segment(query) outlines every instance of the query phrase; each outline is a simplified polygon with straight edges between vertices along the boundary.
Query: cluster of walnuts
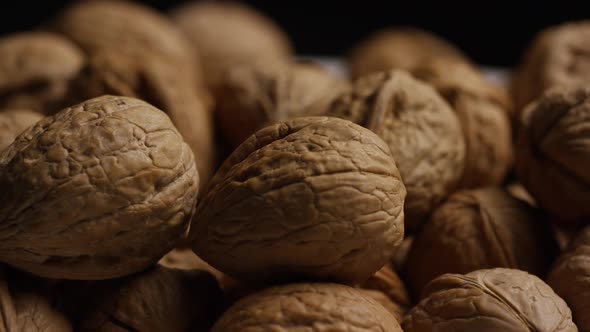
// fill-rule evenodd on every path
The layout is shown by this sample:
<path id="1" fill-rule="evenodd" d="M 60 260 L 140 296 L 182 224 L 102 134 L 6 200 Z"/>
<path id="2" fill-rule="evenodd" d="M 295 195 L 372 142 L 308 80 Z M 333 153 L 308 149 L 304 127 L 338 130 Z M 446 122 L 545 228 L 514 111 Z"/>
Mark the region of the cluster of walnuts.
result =
<path id="1" fill-rule="evenodd" d="M 39 30 L 0 37 L 0 331 L 290 331 L 548 331 L 590 331 L 590 225 L 590 174 L 590 22 L 569 23 L 543 31 L 532 43 L 514 74 L 510 91 L 490 82 L 460 50 L 433 35 L 411 28 L 384 29 L 359 43 L 347 57 L 352 80 L 331 73 L 316 64 L 293 61 L 293 46 L 274 22 L 242 4 L 219 2 L 200 2 L 180 7 L 166 15 L 132 2 L 108 0 L 76 2 Z"/>

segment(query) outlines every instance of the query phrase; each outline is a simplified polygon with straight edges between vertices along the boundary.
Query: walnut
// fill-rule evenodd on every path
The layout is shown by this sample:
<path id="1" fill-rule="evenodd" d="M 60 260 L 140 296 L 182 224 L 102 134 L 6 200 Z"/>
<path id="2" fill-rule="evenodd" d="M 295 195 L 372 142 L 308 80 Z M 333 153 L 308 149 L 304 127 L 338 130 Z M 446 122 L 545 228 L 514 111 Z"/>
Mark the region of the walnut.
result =
<path id="1" fill-rule="evenodd" d="M 590 130 L 590 87 L 581 88 L 558 88 L 547 91 L 542 97 L 529 106 L 528 114 L 521 132 L 517 146 L 517 172 L 522 183 L 535 199 L 539 206 L 551 214 L 558 225 L 576 227 L 588 223 L 590 219 L 590 153 L 590 142 L 588 138 Z"/>
<path id="2" fill-rule="evenodd" d="M 388 264 L 378 271 L 365 282 L 361 285 L 363 293 L 381 304 L 400 322 L 402 321 L 403 317 L 411 306 L 411 302 L 404 284 L 392 267 Z"/>
<path id="3" fill-rule="evenodd" d="M 75 77 L 81 69 L 84 63 L 84 56 L 78 48 L 67 40 L 57 35 L 44 32 L 27 32 L 7 36 L 0 39 L 0 108 L 28 109 L 48 114 L 58 111 L 63 105 L 63 99 L 67 92 L 69 81 Z"/>
<path id="4" fill-rule="evenodd" d="M 523 271 L 511 269 L 497 268 L 488 270 L 479 270 L 465 275 L 455 274 L 446 274 L 436 279 L 427 286 L 423 294 L 423 300 L 411 310 L 402 325 L 405 332 L 431 331 L 504 331 L 509 332 L 532 331 L 573 332 L 578 331 L 571 318 L 571 312 L 564 301 L 548 286 L 540 279 Z"/>
<path id="5" fill-rule="evenodd" d="M 123 278 L 103 281 L 69 282 L 61 285 L 61 294 L 62 306 L 69 312 L 77 331 L 130 331 L 207 331 L 215 320 L 223 296 L 216 281 L 210 273 L 200 270 L 187 270 L 171 269 L 160 266 L 155 266 L 141 273 Z"/>
<path id="6" fill-rule="evenodd" d="M 464 62 L 468 61 L 462 52 L 446 41 L 425 31 L 408 27 L 386 29 L 378 32 L 359 43 L 353 50 L 349 58 L 349 63 L 352 76 L 356 78 L 377 72 L 386 71 L 393 69 L 402 69 L 408 71 L 413 72 L 415 68 L 426 62 L 436 59 L 443 59 L 451 61 Z"/>
<path id="7" fill-rule="evenodd" d="M 307 117 L 276 124 L 260 130 L 239 146 L 220 168 L 210 184 L 208 191 L 200 203 L 191 228 L 191 237 L 194 242 L 193 248 L 200 257 L 223 272 L 235 277 L 260 282 L 301 277 L 328 279 L 349 283 L 362 282 L 384 265 L 391 257 L 403 237 L 403 208 L 405 190 L 395 163 L 386 144 L 371 131 L 344 120 L 324 117 Z"/>
<path id="8" fill-rule="evenodd" d="M 569 249 L 563 253 L 554 265 L 547 278 L 548 283 L 558 295 L 562 297 L 572 310 L 574 321 L 581 331 L 588 331 L 590 328 L 590 300 L 587 295 L 590 284 L 590 266 L 588 262 L 590 258 L 590 227 L 586 227 L 570 245 Z"/>
<path id="9" fill-rule="evenodd" d="M 405 227 L 408 232 L 415 232 L 428 217 L 431 211 L 438 205 L 455 189 L 462 175 L 465 162 L 465 145 L 457 117 L 445 101 L 430 87 L 414 79 L 404 71 L 390 71 L 367 76 L 356 81 L 351 92 L 340 97 L 332 106 L 329 115 L 350 120 L 375 132 L 388 144 L 398 166 L 408 193 L 404 208 L 405 218 Z"/>
<path id="10" fill-rule="evenodd" d="M 8 110 L 0 113 L 0 151 L 2 150 L 12 143 L 17 136 L 26 129 L 42 119 L 44 117 L 40 113 L 24 110 Z"/>
<path id="11" fill-rule="evenodd" d="M 524 202 L 514 198 L 501 189 L 488 188 L 484 189 L 457 192 L 445 203 L 434 212 L 431 220 L 425 224 L 421 232 L 417 235 L 411 248 L 403 270 L 407 281 L 415 295 L 419 295 L 428 282 L 445 273 L 466 273 L 480 269 L 500 267 L 520 269 L 538 275 L 544 275 L 559 251 L 549 223 L 544 221 L 541 214 Z"/>
<path id="12" fill-rule="evenodd" d="M 192 153 L 166 115 L 150 105 L 132 98 L 105 96 L 65 109 L 53 116 L 45 118 L 24 132 L 0 154 L 0 260 L 21 269 L 46 277 L 74 279 L 102 279 L 119 277 L 141 270 L 154 263 L 173 247 L 187 229 L 189 220 L 194 210 L 198 187 L 198 176 Z"/>
<path id="13" fill-rule="evenodd" d="M 327 111 L 331 102 L 348 88 L 348 84 L 336 78 L 318 67 L 307 64 L 281 65 L 272 65 L 261 63 L 256 65 L 246 64 L 233 67 L 227 71 L 223 79 L 220 83 L 217 108 L 217 118 L 222 132 L 228 142 L 235 147 L 259 129 L 274 122 L 284 121 L 295 117 L 323 115 Z"/>
<path id="14" fill-rule="evenodd" d="M 196 2 L 176 8 L 172 14 L 172 18 L 186 34 L 197 52 L 204 71 L 204 76 L 209 87 L 214 91 L 227 69 L 236 64 L 256 62 L 267 63 L 283 63 L 288 61 L 291 56 L 292 48 L 287 37 L 274 22 L 251 8 L 235 2 Z"/>
<path id="15" fill-rule="evenodd" d="M 362 331 L 402 332 L 396 319 L 379 304 L 356 289 L 342 285 L 317 283 L 319 284 L 293 284 L 269 288 L 260 292 L 247 297 L 234 304 L 214 325 L 212 332 L 239 331 L 245 332 L 278 330 L 285 331 Z"/>
<path id="16" fill-rule="evenodd" d="M 549 28 L 539 33 L 529 46 L 523 57 L 522 64 L 513 77 L 512 90 L 517 110 L 521 110 L 530 102 L 538 98 L 548 89 L 554 86 L 564 86 L 586 84 L 590 78 L 590 21 L 572 22 Z"/>

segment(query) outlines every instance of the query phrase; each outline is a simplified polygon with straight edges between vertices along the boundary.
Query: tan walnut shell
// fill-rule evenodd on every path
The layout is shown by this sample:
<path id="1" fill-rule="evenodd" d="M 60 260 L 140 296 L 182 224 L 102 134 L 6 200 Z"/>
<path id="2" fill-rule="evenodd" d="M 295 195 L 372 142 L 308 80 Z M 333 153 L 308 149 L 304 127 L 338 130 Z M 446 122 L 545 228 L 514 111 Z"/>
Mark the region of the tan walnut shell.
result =
<path id="1" fill-rule="evenodd" d="M 389 263 L 364 282 L 359 290 L 365 295 L 373 299 L 382 305 L 401 323 L 404 316 L 412 304 L 404 283 Z"/>
<path id="2" fill-rule="evenodd" d="M 524 270 L 536 275 L 544 276 L 559 251 L 549 223 L 543 217 L 541 213 L 524 202 L 517 199 L 501 189 L 493 188 L 459 191 L 453 195 L 433 213 L 431 220 L 425 224 L 421 232 L 416 235 L 404 267 L 404 276 L 415 295 L 419 296 L 428 282 L 445 273 L 468 273 L 476 270 L 500 267 Z"/>
<path id="3" fill-rule="evenodd" d="M 61 109 L 64 105 L 63 101 L 68 91 L 70 81 L 77 76 L 84 64 L 84 55 L 76 46 L 66 39 L 58 35 L 45 32 L 25 32 L 0 38 L 0 108 L 9 109 L 27 109 L 46 114 L 51 114 Z"/>
<path id="4" fill-rule="evenodd" d="M 517 145 L 517 172 L 522 183 L 538 204 L 542 208 L 552 215 L 556 223 L 562 226 L 581 226 L 590 222 L 590 166 L 590 87 L 570 88 L 552 88 L 535 102 L 530 105 L 525 112 L 526 118 Z"/>
<path id="5" fill-rule="evenodd" d="M 190 149 L 164 113 L 146 103 L 133 98 L 104 96 L 63 110 L 53 116 L 45 118 L 24 132 L 0 154 L 0 260 L 16 267 L 44 277 L 75 279 L 102 279 L 119 277 L 139 271 L 154 263 L 172 248 L 186 231 L 196 203 L 198 184 L 198 175 Z"/>
<path id="6" fill-rule="evenodd" d="M 264 63 L 257 64 L 244 64 L 235 66 L 228 70 L 220 84 L 219 89 L 216 108 L 216 117 L 225 139 L 233 146 L 237 146 L 259 129 L 275 122 L 283 121 L 297 117 L 322 115 L 327 112 L 332 101 L 347 90 L 348 84 L 320 68 L 309 64 L 271 65 Z"/>
<path id="7" fill-rule="evenodd" d="M 292 52 L 292 48 L 288 37 L 272 20 L 251 8 L 236 2 L 193 2 L 180 7 L 172 11 L 172 18 L 185 33 L 198 55 L 202 66 L 206 83 L 214 92 L 226 70 L 237 64 L 257 62 L 263 63 L 288 62 Z"/>
<path id="8" fill-rule="evenodd" d="M 573 313 L 573 318 L 580 331 L 590 331 L 590 300 L 588 296 L 588 291 L 590 287 L 590 228 L 585 228 L 570 245 L 568 249 L 563 253 L 554 265 L 547 278 L 547 283 L 553 288 L 556 293 L 564 299 L 571 309 Z"/>
<path id="9" fill-rule="evenodd" d="M 517 110 L 522 111 L 526 105 L 541 96 L 546 90 L 555 86 L 565 86 L 587 84 L 590 79 L 590 21 L 581 21 L 579 22 L 572 22 L 548 28 L 538 34 L 529 46 L 524 55 L 520 66 L 513 77 L 512 90 Z"/>
<path id="10" fill-rule="evenodd" d="M 490 331 L 520 332 L 527 331 L 552 332 L 574 332 L 578 331 L 571 318 L 571 312 L 564 301 L 546 284 L 538 278 L 520 270 L 497 268 L 486 270 L 478 270 L 465 275 L 457 274 L 446 274 L 432 281 L 425 289 L 422 300 L 406 317 L 402 326 L 405 332 L 453 331 L 457 332 Z"/>
<path id="11" fill-rule="evenodd" d="M 405 72 L 395 70 L 371 75 L 358 79 L 354 84 L 350 93 L 345 94 L 334 102 L 328 115 L 346 119 L 370 129 L 377 134 L 387 143 L 398 166 L 408 193 L 405 204 L 405 230 L 414 233 L 428 217 L 431 212 L 456 188 L 462 175 L 465 162 L 465 144 L 458 119 L 449 106 L 431 87 L 415 79 Z"/>
<path id="12" fill-rule="evenodd" d="M 2 150 L 12 143 L 16 137 L 26 129 L 34 124 L 43 118 L 43 115 L 39 113 L 26 110 L 10 110 L 6 111 L 0 112 L 0 151 Z"/>
<path id="13" fill-rule="evenodd" d="M 406 192 L 395 163 L 386 144 L 372 132 L 348 121 L 325 117 L 308 117 L 290 120 L 261 129 L 238 147 L 217 172 L 198 208 L 190 230 L 194 250 L 202 258 L 216 268 L 234 277 L 262 282 L 270 280 L 304 277 L 336 280 L 347 283 L 362 282 L 379 269 L 389 260 L 403 237 L 403 205 Z"/>
<path id="14" fill-rule="evenodd" d="M 241 331 L 245 332 L 266 331 L 315 331 L 402 332 L 396 319 L 379 304 L 356 289 L 342 285 L 323 283 L 310 284 L 293 284 L 269 288 L 240 300 L 226 311 L 213 327 L 212 332 L 220 332 Z"/>

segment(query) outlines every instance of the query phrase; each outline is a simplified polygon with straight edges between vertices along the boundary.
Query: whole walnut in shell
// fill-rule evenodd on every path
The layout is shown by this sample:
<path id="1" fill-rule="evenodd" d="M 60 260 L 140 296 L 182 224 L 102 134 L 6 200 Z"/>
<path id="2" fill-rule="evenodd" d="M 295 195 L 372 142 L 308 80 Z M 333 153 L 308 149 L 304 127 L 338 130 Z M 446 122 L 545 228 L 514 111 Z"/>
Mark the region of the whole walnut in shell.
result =
<path id="1" fill-rule="evenodd" d="M 348 88 L 348 84 L 316 66 L 305 64 L 281 65 L 272 65 L 260 63 L 256 65 L 252 64 L 245 64 L 236 66 L 229 69 L 220 84 L 217 102 L 216 115 L 223 135 L 230 144 L 237 146 L 259 129 L 274 122 L 284 121 L 295 117 L 323 115 L 328 109 L 331 102 Z"/>
<path id="2" fill-rule="evenodd" d="M 28 109 L 47 114 L 55 113 L 64 105 L 63 101 L 68 91 L 69 82 L 76 77 L 84 64 L 84 56 L 78 48 L 66 39 L 54 34 L 43 32 L 25 32 L 0 38 L 0 108 L 23 109 Z"/>
<path id="3" fill-rule="evenodd" d="M 372 132 L 348 121 L 324 117 L 305 117 L 276 124 L 260 130 L 239 146 L 220 168 L 211 182 L 207 193 L 200 203 L 192 225 L 190 237 L 194 241 L 193 248 L 200 257 L 223 272 L 235 277 L 260 282 L 301 277 L 336 280 L 349 283 L 362 282 L 384 265 L 391 257 L 403 237 L 403 205 L 406 192 L 395 163 L 386 144 Z"/>
<path id="4" fill-rule="evenodd" d="M 534 198 L 540 207 L 548 211 L 559 225 L 575 227 L 590 223 L 590 162 L 590 87 L 578 88 L 557 88 L 548 91 L 525 111 L 525 121 L 517 145 L 517 172 L 522 183 Z"/>
<path id="5" fill-rule="evenodd" d="M 164 113 L 146 103 L 133 98 L 104 96 L 65 109 L 53 116 L 45 118 L 24 132 L 0 154 L 0 260 L 16 267 L 45 277 L 75 279 L 102 279 L 119 277 L 147 268 L 172 249 L 188 227 L 188 222 L 193 213 L 198 189 L 198 176 L 192 152 Z"/>
<path id="6" fill-rule="evenodd" d="M 590 331 L 590 299 L 588 296 L 588 289 L 590 289 L 590 266 L 588 263 L 590 259 L 590 228 L 586 227 L 570 245 L 566 252 L 562 254 L 554 265 L 547 278 L 547 282 L 559 296 L 563 298 L 572 310 L 574 321 L 581 331 Z"/>
<path id="7" fill-rule="evenodd" d="M 404 208 L 406 231 L 415 232 L 427 218 L 430 213 L 455 189 L 462 175 L 465 162 L 465 144 L 457 117 L 446 102 L 429 86 L 413 78 L 403 71 L 391 71 L 370 75 L 357 80 L 350 93 L 345 94 L 334 102 L 328 115 L 350 120 L 371 130 L 377 134 L 387 143 L 398 166 L 408 193 Z"/>
<path id="8" fill-rule="evenodd" d="M 512 84 L 512 90 L 517 110 L 521 110 L 530 102 L 541 96 L 546 90 L 555 86 L 566 86 L 587 84 L 590 79 L 590 21 L 582 21 L 580 22 L 568 23 L 546 29 L 537 35 L 525 53 L 520 68 L 516 71 Z"/>
<path id="9" fill-rule="evenodd" d="M 482 269 L 500 267 L 519 269 L 541 276 L 545 274 L 559 251 L 550 226 L 540 213 L 526 203 L 513 197 L 503 190 L 495 188 L 483 189 L 457 192 L 433 213 L 432 219 L 424 225 L 422 231 L 418 233 L 413 243 L 404 267 L 404 274 L 415 295 L 419 295 L 428 282 L 445 273 L 466 273 Z"/>
<path id="10" fill-rule="evenodd" d="M 408 310 L 411 306 L 411 301 L 404 284 L 393 268 L 393 267 L 387 264 L 363 283 L 360 290 L 367 296 L 382 304 L 400 323 Z"/>
<path id="11" fill-rule="evenodd" d="M 175 9 L 172 14 L 172 18 L 185 33 L 198 54 L 204 73 L 204 77 L 209 87 L 215 91 L 226 70 L 237 64 L 257 62 L 264 63 L 283 63 L 288 61 L 291 56 L 292 50 L 289 39 L 271 19 L 244 5 L 234 2 L 217 2 L 203 1 L 188 4 Z"/>
<path id="12" fill-rule="evenodd" d="M 207 331 L 214 322 L 222 299 L 222 295 L 216 280 L 210 273 L 200 270 L 183 270 L 166 268 L 158 265 L 143 272 L 123 278 L 103 281 L 69 282 L 61 285 L 61 304 L 72 317 L 77 331 L 171 331 Z"/>
<path id="13" fill-rule="evenodd" d="M 375 33 L 359 43 L 352 51 L 349 58 L 349 65 L 353 79 L 373 73 L 395 69 L 401 69 L 412 72 L 418 66 L 435 59 L 442 59 L 460 62 L 468 62 L 462 52 L 446 41 L 425 31 L 408 27 L 385 29 Z"/>
<path id="14" fill-rule="evenodd" d="M 2 150 L 12 143 L 16 137 L 26 129 L 34 124 L 44 117 L 39 113 L 26 110 L 10 110 L 6 111 L 0 112 L 0 151 Z"/>
<path id="15" fill-rule="evenodd" d="M 497 268 L 495 269 L 474 271 L 465 275 L 457 274 L 446 274 L 432 281 L 424 291 L 422 301 L 410 311 L 402 325 L 405 332 L 440 331 L 471 332 L 476 331 L 500 331 L 576 332 L 577 328 L 572 321 L 571 312 L 564 301 L 546 284 L 538 278 L 520 270 Z"/>
<path id="16" fill-rule="evenodd" d="M 246 332 L 275 330 L 280 331 L 362 331 L 401 332 L 401 328 L 395 318 L 378 303 L 364 295 L 358 290 L 343 285 L 323 283 L 315 284 L 293 284 L 269 288 L 249 296 L 239 301 L 226 311 L 213 327 L 212 332 L 241 331 Z"/>

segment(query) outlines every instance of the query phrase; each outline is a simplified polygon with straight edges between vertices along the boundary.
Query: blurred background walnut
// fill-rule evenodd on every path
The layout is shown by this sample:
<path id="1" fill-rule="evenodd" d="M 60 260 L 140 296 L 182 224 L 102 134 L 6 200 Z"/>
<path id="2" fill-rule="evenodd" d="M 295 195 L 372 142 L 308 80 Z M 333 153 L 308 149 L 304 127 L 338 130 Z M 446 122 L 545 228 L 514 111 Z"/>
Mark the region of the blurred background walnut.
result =
<path id="1" fill-rule="evenodd" d="M 359 290 L 363 292 L 363 294 L 373 299 L 382 305 L 401 323 L 404 316 L 411 306 L 412 304 L 405 286 L 403 282 L 390 264 L 387 264 L 364 282 Z"/>
<path id="2" fill-rule="evenodd" d="M 0 112 L 0 151 L 2 150 L 12 143 L 16 137 L 26 129 L 34 124 L 43 118 L 43 115 L 39 113 L 26 110 L 9 110 Z"/>

